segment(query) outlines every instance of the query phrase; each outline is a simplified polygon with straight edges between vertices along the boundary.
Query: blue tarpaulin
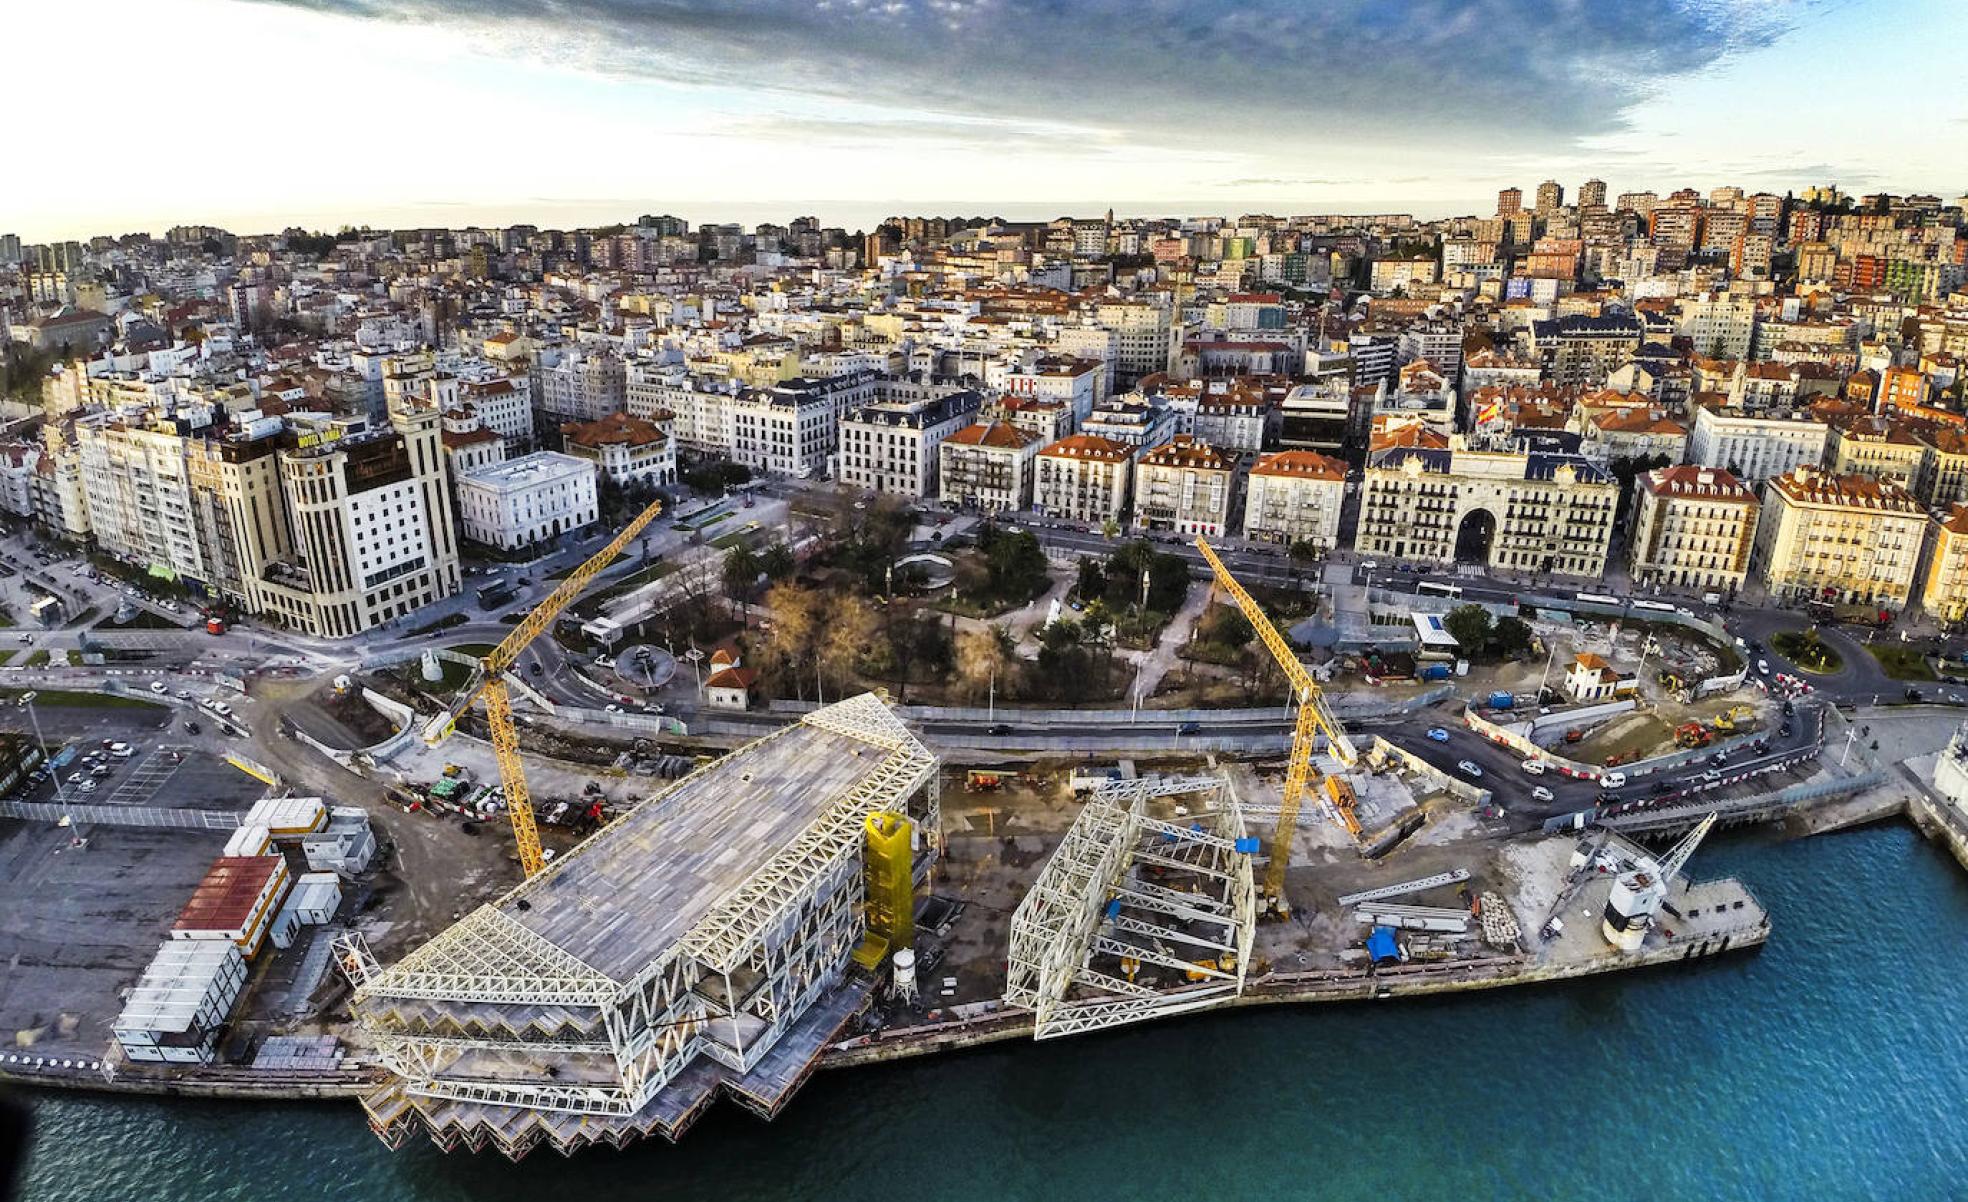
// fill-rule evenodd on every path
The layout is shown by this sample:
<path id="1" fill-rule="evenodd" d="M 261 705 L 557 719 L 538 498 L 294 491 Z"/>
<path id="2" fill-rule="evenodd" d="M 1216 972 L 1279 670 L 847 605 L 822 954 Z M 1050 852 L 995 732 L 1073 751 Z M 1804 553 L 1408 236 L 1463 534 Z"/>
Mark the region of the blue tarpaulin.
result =
<path id="1" fill-rule="evenodd" d="M 1386 926 L 1376 926 L 1367 939 L 1366 948 L 1375 964 L 1400 960 L 1394 929 Z"/>

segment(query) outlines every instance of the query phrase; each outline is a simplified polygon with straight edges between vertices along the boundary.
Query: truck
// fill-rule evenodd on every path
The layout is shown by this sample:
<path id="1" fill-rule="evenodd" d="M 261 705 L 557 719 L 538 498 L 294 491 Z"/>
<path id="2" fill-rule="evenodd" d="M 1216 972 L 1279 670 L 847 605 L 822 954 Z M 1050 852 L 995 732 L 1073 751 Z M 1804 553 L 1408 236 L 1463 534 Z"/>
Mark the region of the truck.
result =
<path id="1" fill-rule="evenodd" d="M 1512 693 L 1505 691 L 1493 691 L 1488 698 L 1488 706 L 1493 709 L 1511 709 L 1515 704 L 1515 699 Z"/>
<path id="2" fill-rule="evenodd" d="M 1452 666 L 1445 662 L 1428 663 L 1420 669 L 1419 676 L 1422 681 L 1437 681 L 1449 679 L 1452 674 Z"/>
<path id="3" fill-rule="evenodd" d="M 498 609 L 512 601 L 518 595 L 512 583 L 504 581 L 496 581 L 477 590 L 477 601 L 481 608 L 488 610 Z"/>

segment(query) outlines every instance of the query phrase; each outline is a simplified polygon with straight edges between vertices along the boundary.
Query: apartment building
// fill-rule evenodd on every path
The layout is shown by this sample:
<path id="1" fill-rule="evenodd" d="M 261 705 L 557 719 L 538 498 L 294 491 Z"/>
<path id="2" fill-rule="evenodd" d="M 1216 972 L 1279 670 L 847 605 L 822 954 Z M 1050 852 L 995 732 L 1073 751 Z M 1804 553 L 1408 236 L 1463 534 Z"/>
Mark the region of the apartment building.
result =
<path id="1" fill-rule="evenodd" d="M 1206 442 L 1192 436 L 1179 435 L 1167 443 L 1144 452 L 1134 465 L 1134 525 L 1141 530 L 1173 531 L 1181 534 L 1220 537 L 1228 527 L 1235 480 L 1235 461 Z"/>
<path id="2" fill-rule="evenodd" d="M 620 356 L 605 348 L 578 347 L 574 348 L 549 348 L 541 350 L 536 369 L 539 386 L 538 408 L 552 420 L 590 422 L 622 411 L 626 403 L 626 365 Z"/>
<path id="3" fill-rule="evenodd" d="M 1324 554 L 1337 547 L 1345 491 L 1346 467 L 1343 461 L 1316 452 L 1297 450 L 1264 455 L 1252 466 L 1247 479 L 1243 529 L 1245 539 L 1289 546 L 1303 542 Z"/>
<path id="4" fill-rule="evenodd" d="M 1926 575 L 1921 594 L 1922 608 L 1937 621 L 1946 624 L 1958 623 L 1968 616 L 1968 504 L 1954 502 L 1943 512 L 1935 513 L 1930 522 L 1933 533 L 1927 556 Z"/>
<path id="5" fill-rule="evenodd" d="M 76 421 L 74 432 L 83 489 L 89 511 L 89 524 L 99 548 L 124 560 L 172 577 L 182 575 L 204 583 L 206 570 L 193 519 L 183 436 L 171 420 L 157 415 L 129 419 L 105 413 Z"/>
<path id="6" fill-rule="evenodd" d="M 1801 466 L 1822 464 L 1829 437 L 1829 428 L 1803 411 L 1755 416 L 1710 401 L 1694 405 L 1694 424 L 1687 449 L 1690 460 L 1699 465 L 1726 469 L 1751 486 Z"/>
<path id="7" fill-rule="evenodd" d="M 522 453 L 534 443 L 530 381 L 524 374 L 460 380 L 456 398 L 475 414 L 484 428 L 493 432 L 503 440 L 508 457 Z"/>
<path id="8" fill-rule="evenodd" d="M 1773 597 L 1791 601 L 1814 600 L 1903 608 L 1909 601 L 1920 562 L 1927 523 L 1926 511 L 1906 488 L 1863 474 L 1834 475 L 1815 466 L 1800 466 L 1767 482 L 1757 538 L 1757 559 L 1763 581 Z"/>
<path id="9" fill-rule="evenodd" d="M 1725 470 L 1680 464 L 1643 473 L 1636 480 L 1629 558 L 1630 573 L 1635 583 L 1739 592 L 1746 578 L 1755 541 L 1759 505 L 1754 492 Z"/>
<path id="10" fill-rule="evenodd" d="M 456 482 L 460 526 L 465 539 L 507 551 L 517 550 L 593 524 L 599 518 L 595 462 L 563 453 L 541 451 L 464 474 Z"/>
<path id="11" fill-rule="evenodd" d="M 1136 449 L 1124 443 L 1082 433 L 1061 439 L 1041 449 L 1035 461 L 1033 511 L 1040 515 L 1099 527 L 1108 522 L 1123 523 L 1133 479 Z"/>
<path id="12" fill-rule="evenodd" d="M 1921 479 L 1928 452 L 1926 447 L 1906 424 L 1883 416 L 1858 413 L 1830 421 L 1824 466 L 1834 475 L 1868 474 L 1913 490 Z"/>
<path id="13" fill-rule="evenodd" d="M 1916 433 L 1924 452 L 1920 477 L 1915 490 L 1923 503 L 1933 507 L 1947 507 L 1959 502 L 1968 502 L 1968 432 L 1952 426 L 1938 425 L 1916 427 Z"/>
<path id="14" fill-rule="evenodd" d="M 1394 446 L 1369 454 L 1354 548 L 1362 554 L 1436 564 L 1475 562 L 1494 568 L 1596 578 L 1603 574 L 1619 487 L 1605 471 L 1576 454 L 1470 451 L 1457 435 L 1445 446 Z"/>
<path id="15" fill-rule="evenodd" d="M 946 437 L 939 445 L 938 498 L 946 503 L 993 513 L 1027 509 L 1032 502 L 1033 465 L 1040 447 L 1038 438 L 1028 431 L 1002 421 L 976 422 Z"/>
<path id="16" fill-rule="evenodd" d="M 1602 386 L 1608 375 L 1631 359 L 1640 347 L 1645 328 L 1637 317 L 1618 313 L 1599 316 L 1569 315 L 1531 323 L 1531 346 L 1544 362 L 1545 378 L 1562 386 L 1589 388 Z"/>
<path id="17" fill-rule="evenodd" d="M 1168 309 L 1145 301 L 1109 301 L 1094 306 L 1090 323 L 1114 335 L 1115 357 L 1113 364 L 1114 387 L 1130 388 L 1143 376 L 1172 370 L 1182 342 L 1182 323 L 1173 320 Z"/>
<path id="18" fill-rule="evenodd" d="M 1204 383 L 1200 395 L 1196 397 L 1191 431 L 1197 439 L 1231 453 L 1254 453 L 1263 448 L 1270 409 L 1264 390 L 1241 380 L 1211 380 Z"/>
<path id="19" fill-rule="evenodd" d="M 1689 339 L 1696 353 L 1718 359 L 1744 360 L 1749 357 L 1756 330 L 1756 300 L 1752 296 L 1720 293 L 1682 299 L 1675 333 Z"/>
<path id="20" fill-rule="evenodd" d="M 876 399 L 874 372 L 856 371 L 828 378 L 795 378 L 768 389 L 749 389 L 739 394 L 732 408 L 733 428 L 732 459 L 770 474 L 806 479 L 827 477 L 839 444 L 839 424 L 844 417 Z"/>
<path id="21" fill-rule="evenodd" d="M 676 443 L 656 424 L 618 412 L 592 422 L 566 424 L 561 429 L 565 453 L 591 463 L 600 474 L 617 487 L 637 483 L 660 486 L 674 484 L 677 478 Z"/>
<path id="22" fill-rule="evenodd" d="M 939 446 L 945 438 L 975 421 L 983 403 L 982 395 L 972 389 L 917 400 L 879 400 L 861 407 L 840 423 L 839 479 L 846 484 L 915 499 L 935 496 Z"/>
<path id="23" fill-rule="evenodd" d="M 1064 402 L 1070 407 L 1076 425 L 1090 413 L 1094 406 L 1107 398 L 1106 367 L 1101 361 L 1067 356 L 1044 356 L 1029 365 L 1018 365 L 1006 373 L 1002 384 L 1007 397 L 1031 400 Z"/>

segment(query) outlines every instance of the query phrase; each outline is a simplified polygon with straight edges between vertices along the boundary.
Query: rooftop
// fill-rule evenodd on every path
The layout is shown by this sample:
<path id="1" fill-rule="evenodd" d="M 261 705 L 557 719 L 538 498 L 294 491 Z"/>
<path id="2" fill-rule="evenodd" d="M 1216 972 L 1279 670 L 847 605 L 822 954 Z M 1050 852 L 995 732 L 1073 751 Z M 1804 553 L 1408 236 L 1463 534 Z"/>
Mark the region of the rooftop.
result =
<path id="1" fill-rule="evenodd" d="M 897 774 L 931 762 L 929 756 L 878 698 L 865 694 L 814 713 L 699 770 L 628 813 L 506 895 L 467 916 L 364 986 L 372 994 L 414 996 L 431 988 L 425 981 L 469 971 L 479 983 L 472 1000 L 526 1002 L 539 997 L 542 978 L 555 978 L 599 1000 L 684 941 L 692 931 L 713 923 L 740 924 L 755 916 L 754 883 L 768 867 L 804 857 L 803 839 L 861 795 L 887 784 L 913 784 Z M 862 807 L 851 816 L 857 838 Z"/>
<path id="2" fill-rule="evenodd" d="M 568 477 L 592 476 L 596 468 L 591 461 L 562 453 L 542 450 L 514 459 L 486 466 L 461 474 L 458 479 L 460 484 L 468 483 L 502 489 L 520 488 Z"/>

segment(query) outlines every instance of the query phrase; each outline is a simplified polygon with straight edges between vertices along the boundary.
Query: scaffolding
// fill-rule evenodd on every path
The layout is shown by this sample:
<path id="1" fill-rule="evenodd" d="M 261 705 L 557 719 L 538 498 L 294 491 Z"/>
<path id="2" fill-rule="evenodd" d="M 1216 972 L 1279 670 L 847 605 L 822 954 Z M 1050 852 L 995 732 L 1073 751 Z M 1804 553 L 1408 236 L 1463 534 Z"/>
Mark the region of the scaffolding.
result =
<path id="1" fill-rule="evenodd" d="M 1110 783 L 1095 791 L 1017 909 L 1011 927 L 1005 1003 L 1034 1012 L 1036 1038 L 1050 1038 L 1220 1006 L 1243 993 L 1254 934 L 1256 893 L 1251 861 L 1260 844 L 1246 830 L 1239 801 L 1227 777 L 1141 778 Z M 1183 797 L 1187 815 L 1153 803 Z"/>
<path id="2" fill-rule="evenodd" d="M 924 832 L 912 870 L 922 874 L 940 851 L 935 759 L 878 697 L 869 693 L 829 706 L 707 765 L 602 830 L 497 901 L 481 907 L 394 965 L 380 967 L 357 938 L 338 943 L 341 963 L 356 987 L 351 1009 L 394 1079 L 364 1100 L 374 1130 L 393 1146 L 420 1127 L 442 1148 L 494 1146 L 515 1159 L 543 1142 L 565 1152 L 596 1143 L 620 1145 L 656 1132 L 674 1138 L 722 1091 L 769 1118 L 802 1082 L 822 1048 L 865 1002 L 873 980 L 848 977 L 852 953 L 865 937 L 864 835 L 870 814 L 893 813 Z"/>

